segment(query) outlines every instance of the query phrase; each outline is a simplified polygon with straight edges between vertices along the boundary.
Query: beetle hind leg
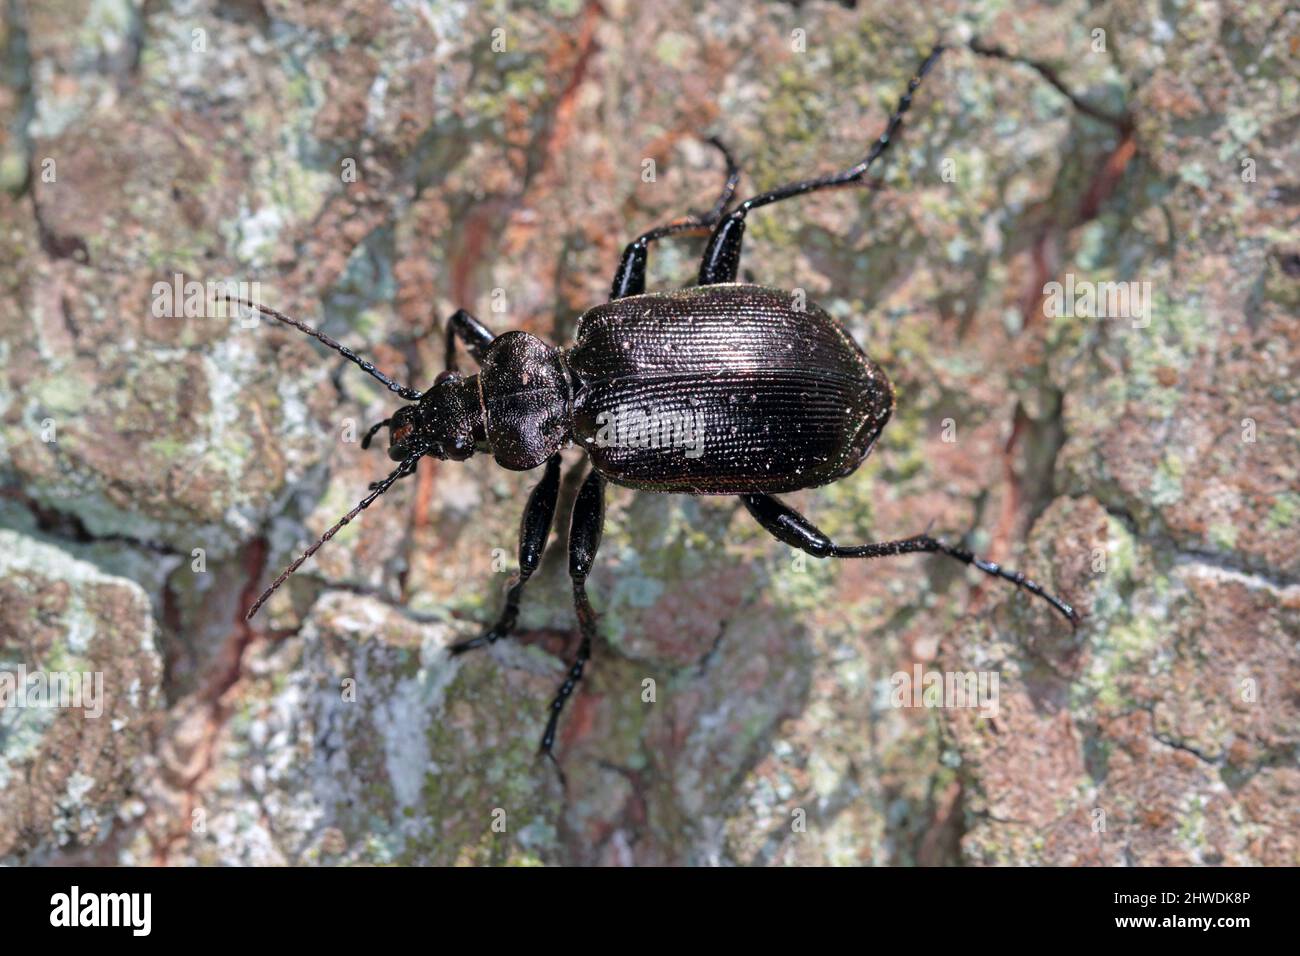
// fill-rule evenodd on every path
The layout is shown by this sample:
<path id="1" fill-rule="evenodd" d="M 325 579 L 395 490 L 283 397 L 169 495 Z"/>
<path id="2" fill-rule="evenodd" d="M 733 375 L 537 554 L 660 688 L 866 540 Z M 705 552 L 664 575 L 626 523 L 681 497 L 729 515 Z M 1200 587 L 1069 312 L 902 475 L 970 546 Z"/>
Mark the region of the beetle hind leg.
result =
<path id="1" fill-rule="evenodd" d="M 740 497 L 752 516 L 771 534 L 784 543 L 818 557 L 855 558 L 878 558 L 913 553 L 940 553 L 972 566 L 985 573 L 1010 582 L 1047 602 L 1075 627 L 1079 622 L 1079 615 L 1072 606 L 1051 594 L 1021 573 L 977 557 L 964 549 L 951 546 L 926 534 L 904 539 L 853 546 L 837 545 L 806 518 L 774 497 L 763 494 L 747 494 Z"/>
<path id="2" fill-rule="evenodd" d="M 706 140 L 721 152 L 727 164 L 727 172 L 722 190 L 710 212 L 699 215 L 689 215 L 644 233 L 626 247 L 611 286 L 611 301 L 643 293 L 645 289 L 645 278 L 649 243 L 673 235 L 709 235 L 721 218 L 734 196 L 740 175 L 740 170 L 732 155 L 723 143 L 715 137 Z"/>

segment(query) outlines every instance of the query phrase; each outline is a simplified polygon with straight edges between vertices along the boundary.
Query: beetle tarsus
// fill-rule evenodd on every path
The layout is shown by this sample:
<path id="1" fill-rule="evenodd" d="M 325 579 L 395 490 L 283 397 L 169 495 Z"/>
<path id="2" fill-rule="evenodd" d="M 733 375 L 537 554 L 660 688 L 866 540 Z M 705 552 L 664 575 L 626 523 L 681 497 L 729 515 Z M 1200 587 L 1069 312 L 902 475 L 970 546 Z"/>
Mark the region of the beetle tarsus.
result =
<path id="1" fill-rule="evenodd" d="M 719 223 L 710 238 L 701 263 L 698 279 L 700 285 L 735 282 L 738 273 L 747 212 L 756 208 L 823 189 L 840 188 L 863 183 L 865 175 L 873 163 L 882 156 L 895 139 L 912 104 L 912 95 L 944 51 L 943 45 L 936 45 L 921 63 L 881 134 L 873 143 L 866 157 L 858 163 L 840 172 L 812 179 L 788 183 L 743 201 Z"/>
<path id="2" fill-rule="evenodd" d="M 1130 129 L 1132 125 L 1132 118 L 1128 115 L 1111 113 L 1084 100 L 1070 90 L 1062 80 L 1054 67 L 1045 62 L 1013 54 L 1000 45 L 987 43 L 978 37 L 969 40 L 968 46 L 976 54 L 990 58 L 1023 65 L 1032 69 L 1069 101 L 1075 109 L 1081 113 L 1122 131 Z"/>
<path id="3" fill-rule="evenodd" d="M 552 751 L 548 749 L 539 748 L 538 754 L 539 758 L 545 759 L 554 769 L 560 782 L 561 789 L 567 793 L 568 788 L 567 777 L 563 769 Z"/>
<path id="4" fill-rule="evenodd" d="M 520 567 L 507 590 L 505 604 L 497 621 L 478 636 L 450 646 L 451 653 L 457 655 L 492 644 L 511 635 L 516 627 L 524 587 L 539 565 L 549 537 L 559 493 L 561 457 L 557 452 L 549 458 L 542 478 L 531 492 L 521 520 L 518 558 Z"/>
<path id="5" fill-rule="evenodd" d="M 854 558 L 867 559 L 915 553 L 940 553 L 972 566 L 985 573 L 1008 581 L 1047 602 L 1076 627 L 1080 617 L 1072 606 L 1051 594 L 1020 572 L 1007 569 L 998 564 L 977 557 L 965 549 L 948 545 L 940 539 L 923 534 L 904 539 L 851 546 L 837 545 L 808 519 L 773 496 L 762 494 L 742 495 L 742 501 L 760 525 L 780 541 L 817 557 Z"/>

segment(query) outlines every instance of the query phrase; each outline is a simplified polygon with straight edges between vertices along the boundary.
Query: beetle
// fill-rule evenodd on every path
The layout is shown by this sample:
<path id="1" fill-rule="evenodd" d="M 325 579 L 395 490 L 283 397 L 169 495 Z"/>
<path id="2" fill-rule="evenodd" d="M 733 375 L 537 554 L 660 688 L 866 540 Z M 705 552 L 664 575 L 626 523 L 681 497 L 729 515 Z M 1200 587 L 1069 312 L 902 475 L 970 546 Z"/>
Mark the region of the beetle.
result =
<path id="1" fill-rule="evenodd" d="M 496 335 L 463 308 L 453 313 L 446 326 L 446 368 L 424 393 L 400 384 L 321 331 L 262 304 L 233 300 L 319 339 L 409 402 L 367 431 L 361 444 L 365 449 L 380 429 L 389 428 L 389 457 L 399 465 L 277 577 L 246 612 L 249 619 L 302 563 L 399 480 L 413 473 L 422 456 L 458 461 L 486 452 L 509 470 L 543 469 L 524 509 L 519 536 L 519 569 L 508 588 L 499 618 L 480 635 L 451 646 L 453 655 L 490 645 L 514 631 L 525 585 L 537 569 L 551 529 L 560 486 L 561 449 L 574 444 L 586 450 L 591 467 L 575 499 L 569 537 L 569 572 L 582 642 L 551 707 L 539 749 L 551 759 L 560 713 L 582 677 L 598 631 L 585 585 L 601 541 L 606 482 L 649 492 L 738 496 L 755 521 L 779 541 L 819 558 L 866 559 L 921 552 L 942 554 L 1009 582 L 1046 601 L 1073 625 L 1080 619 L 1073 607 L 1024 576 L 925 533 L 901 539 L 854 545 L 839 544 L 774 495 L 828 484 L 853 473 L 867 457 L 894 411 L 895 395 L 889 379 L 833 317 L 795 293 L 736 282 L 747 215 L 757 208 L 823 189 L 877 185 L 865 175 L 896 138 L 917 87 L 944 51 L 940 44 L 921 63 L 889 120 L 863 160 L 841 172 L 787 184 L 732 205 L 740 173 L 728 150 L 714 139 L 728 166 L 722 193 L 708 213 L 684 217 L 640 235 L 625 248 L 607 302 L 587 310 L 578 321 L 573 346 L 556 348 L 521 330 Z M 672 292 L 645 292 L 648 249 L 658 239 L 681 234 L 709 235 L 695 286 Z M 462 375 L 456 358 L 459 343 L 479 365 L 478 374 Z"/>

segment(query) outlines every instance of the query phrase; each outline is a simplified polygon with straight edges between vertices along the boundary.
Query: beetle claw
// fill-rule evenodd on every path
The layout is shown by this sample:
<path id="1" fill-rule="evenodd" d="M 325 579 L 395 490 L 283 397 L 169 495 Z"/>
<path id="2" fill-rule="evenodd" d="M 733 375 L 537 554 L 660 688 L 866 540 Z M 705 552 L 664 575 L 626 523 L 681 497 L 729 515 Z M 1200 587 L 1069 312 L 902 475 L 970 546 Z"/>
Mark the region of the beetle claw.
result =
<path id="1" fill-rule="evenodd" d="M 539 747 L 538 756 L 539 759 L 545 758 L 553 767 L 560 782 L 562 790 L 567 793 L 568 789 L 567 781 L 567 777 L 550 747 L 544 744 Z"/>

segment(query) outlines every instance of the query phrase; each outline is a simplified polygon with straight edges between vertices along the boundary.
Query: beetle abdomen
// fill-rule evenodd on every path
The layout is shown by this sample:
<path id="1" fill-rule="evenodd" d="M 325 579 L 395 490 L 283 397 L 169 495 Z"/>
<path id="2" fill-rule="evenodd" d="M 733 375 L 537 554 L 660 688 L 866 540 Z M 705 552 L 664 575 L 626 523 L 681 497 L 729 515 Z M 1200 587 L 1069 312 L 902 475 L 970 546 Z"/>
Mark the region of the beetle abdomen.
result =
<path id="1" fill-rule="evenodd" d="M 749 285 L 716 285 L 617 300 L 584 313 L 566 360 L 575 382 L 573 438 L 587 449 L 597 470 L 616 483 L 651 491 L 711 494 L 788 491 L 824 484 L 854 471 L 865 457 L 892 411 L 894 393 L 886 377 L 837 322 L 814 304 L 803 304 L 793 293 Z"/>

